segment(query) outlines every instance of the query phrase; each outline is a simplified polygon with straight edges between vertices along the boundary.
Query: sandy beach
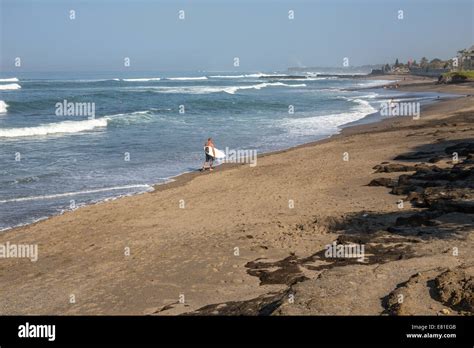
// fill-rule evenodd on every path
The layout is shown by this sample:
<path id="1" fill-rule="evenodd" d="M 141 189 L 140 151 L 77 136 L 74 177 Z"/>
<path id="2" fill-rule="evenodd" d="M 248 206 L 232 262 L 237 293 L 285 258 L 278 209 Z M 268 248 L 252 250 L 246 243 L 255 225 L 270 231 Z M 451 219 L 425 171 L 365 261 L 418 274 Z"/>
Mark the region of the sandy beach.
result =
<path id="1" fill-rule="evenodd" d="M 419 120 L 408 117 L 389 117 L 380 122 L 350 127 L 329 139 L 258 157 L 258 165 L 226 164 L 212 172 L 184 174 L 169 184 L 157 186 L 153 192 L 88 206 L 30 225 L 1 233 L 0 243 L 38 244 L 38 261 L 32 262 L 28 259 L 2 259 L 0 265 L 0 314 L 109 315 L 247 314 L 296 315 L 412 315 L 472 315 L 474 262 L 473 248 L 472 161 L 474 130 L 474 84 L 434 85 L 431 80 L 408 78 L 398 88 L 405 91 L 431 91 L 469 95 L 440 101 L 423 108 Z M 326 245 L 339 244 L 357 243 L 365 247 L 365 260 L 325 258 Z M 452 152 L 459 153 L 459 159 L 453 162 Z"/>

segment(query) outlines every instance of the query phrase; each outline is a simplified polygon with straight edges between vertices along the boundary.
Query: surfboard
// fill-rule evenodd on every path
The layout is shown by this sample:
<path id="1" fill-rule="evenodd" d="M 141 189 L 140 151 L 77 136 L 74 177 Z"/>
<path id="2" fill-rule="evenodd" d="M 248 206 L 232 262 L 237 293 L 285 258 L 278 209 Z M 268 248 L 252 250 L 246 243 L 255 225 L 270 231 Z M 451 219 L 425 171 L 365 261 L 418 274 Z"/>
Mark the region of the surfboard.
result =
<path id="1" fill-rule="evenodd" d="M 215 157 L 213 154 L 212 150 L 210 151 L 209 152 L 209 147 L 204 147 L 205 152 L 212 157 L 216 159 L 222 159 L 226 157 L 226 154 L 222 151 L 216 148 L 214 148 Z"/>

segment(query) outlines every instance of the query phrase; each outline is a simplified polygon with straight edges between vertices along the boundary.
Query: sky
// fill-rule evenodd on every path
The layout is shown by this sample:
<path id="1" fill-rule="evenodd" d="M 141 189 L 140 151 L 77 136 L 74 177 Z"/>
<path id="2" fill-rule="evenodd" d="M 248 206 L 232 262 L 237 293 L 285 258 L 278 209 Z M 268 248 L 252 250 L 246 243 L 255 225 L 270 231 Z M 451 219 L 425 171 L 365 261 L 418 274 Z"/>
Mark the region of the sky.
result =
<path id="1" fill-rule="evenodd" d="M 474 45 L 474 0 L 253 0 L 49 0 L 0 0 L 0 71 L 112 71 L 280 71 L 292 66 L 342 67 L 344 58 L 348 58 L 349 65 L 356 66 L 367 64 L 393 63 L 397 57 L 402 61 L 423 57 L 447 59 L 454 57 L 457 51 Z M 21 58 L 21 68 L 14 65 L 16 56 Z M 179 10 L 184 10 L 185 19 L 179 19 Z M 235 57 L 239 57 L 239 67 L 234 66 Z M 289 19 L 289 11 L 294 11 L 294 19 Z M 129 67 L 124 64 L 127 56 L 130 60 Z M 71 10 L 75 11 L 75 19 L 70 18 Z M 399 11 L 403 11 L 403 18 L 399 19 Z"/>

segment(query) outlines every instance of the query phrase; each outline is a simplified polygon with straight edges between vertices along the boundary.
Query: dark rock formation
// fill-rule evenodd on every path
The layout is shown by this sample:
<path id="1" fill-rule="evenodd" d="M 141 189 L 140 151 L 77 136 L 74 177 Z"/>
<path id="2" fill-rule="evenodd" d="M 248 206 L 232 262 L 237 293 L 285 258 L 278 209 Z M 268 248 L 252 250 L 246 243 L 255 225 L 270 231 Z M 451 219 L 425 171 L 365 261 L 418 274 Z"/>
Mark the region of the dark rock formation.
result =
<path id="1" fill-rule="evenodd" d="M 446 148 L 445 151 L 446 154 L 451 155 L 455 152 L 460 156 L 468 156 L 472 154 L 474 154 L 474 143 L 468 142 L 462 142 Z"/>
<path id="2" fill-rule="evenodd" d="M 405 165 L 396 163 L 396 164 L 377 165 L 372 169 L 376 169 L 375 173 L 380 173 L 384 172 L 388 173 L 395 172 L 404 172 L 415 171 L 417 167 L 410 165 Z"/>
<path id="3" fill-rule="evenodd" d="M 438 155 L 438 153 L 436 152 L 426 152 L 421 151 L 417 152 L 414 152 L 406 154 L 399 155 L 394 158 L 396 160 L 402 160 L 400 161 L 409 160 L 417 160 L 428 159 L 434 156 Z"/>
<path id="4" fill-rule="evenodd" d="M 370 186 L 376 186 L 393 187 L 397 184 L 397 180 L 388 178 L 376 178 L 378 179 L 374 179 L 367 185 Z"/>
<path id="5" fill-rule="evenodd" d="M 406 195 L 403 200 L 411 202 L 416 208 L 423 208 L 427 210 L 406 216 L 400 216 L 395 220 L 395 224 L 386 228 L 390 232 L 400 234 L 408 234 L 410 227 L 414 233 L 414 228 L 418 230 L 417 235 L 432 234 L 436 229 L 430 231 L 429 227 L 436 226 L 440 224 L 436 219 L 443 215 L 455 213 L 460 214 L 474 214 L 474 141 L 462 141 L 444 148 L 444 152 L 450 156 L 455 152 L 459 155 L 456 163 L 451 163 L 451 167 L 442 168 L 435 165 L 419 164 L 406 166 L 402 164 L 382 164 L 374 167 L 376 173 L 387 172 L 403 172 L 414 171 L 414 174 L 403 174 L 399 176 L 398 180 L 390 178 L 378 178 L 371 181 L 368 186 L 383 186 L 392 188 L 391 193 L 397 195 Z M 403 156 L 398 156 L 405 159 L 424 158 L 434 153 L 431 152 L 416 152 Z"/>
<path id="6" fill-rule="evenodd" d="M 447 306 L 459 311 L 466 311 L 474 314 L 474 277 L 468 275 L 464 269 L 457 269 L 455 270 L 449 270 L 439 275 L 434 281 L 436 294 L 441 302 Z"/>

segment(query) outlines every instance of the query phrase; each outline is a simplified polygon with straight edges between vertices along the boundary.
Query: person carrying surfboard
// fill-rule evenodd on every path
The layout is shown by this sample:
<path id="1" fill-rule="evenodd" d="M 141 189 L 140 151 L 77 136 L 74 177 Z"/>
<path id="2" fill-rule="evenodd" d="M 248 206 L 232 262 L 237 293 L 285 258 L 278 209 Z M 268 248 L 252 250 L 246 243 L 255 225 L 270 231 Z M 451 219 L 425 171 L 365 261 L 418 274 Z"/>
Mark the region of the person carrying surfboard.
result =
<path id="1" fill-rule="evenodd" d="M 212 165 L 213 165 L 214 158 L 216 157 L 215 152 L 215 146 L 212 140 L 212 138 L 208 138 L 208 139 L 204 146 L 205 153 L 206 159 L 205 157 L 205 161 L 201 170 L 205 170 L 206 166 L 206 163 L 210 164 L 209 165 L 209 171 L 213 171 Z"/>

